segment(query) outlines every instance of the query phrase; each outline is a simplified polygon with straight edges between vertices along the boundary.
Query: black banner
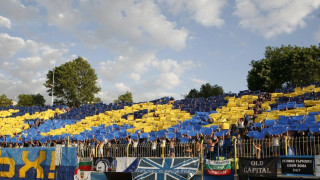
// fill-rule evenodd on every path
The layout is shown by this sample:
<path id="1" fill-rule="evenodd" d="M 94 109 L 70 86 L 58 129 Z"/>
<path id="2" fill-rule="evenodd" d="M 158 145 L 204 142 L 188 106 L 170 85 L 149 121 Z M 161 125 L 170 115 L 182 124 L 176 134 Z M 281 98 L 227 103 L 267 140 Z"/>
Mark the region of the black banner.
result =
<path id="1" fill-rule="evenodd" d="M 264 158 L 260 159 L 252 158 L 239 158 L 239 174 L 241 175 L 255 177 L 275 177 L 277 174 L 277 158 Z"/>
<path id="2" fill-rule="evenodd" d="M 132 173 L 116 172 L 105 172 L 105 174 L 108 180 L 130 180 L 134 179 L 132 177 Z"/>
<path id="3" fill-rule="evenodd" d="M 103 172 L 107 172 L 112 170 L 112 166 L 111 166 L 113 159 L 114 158 L 108 157 L 103 157 L 101 158 L 93 158 L 93 163 L 96 170 L 96 171 Z"/>
<path id="4" fill-rule="evenodd" d="M 296 174 L 313 175 L 314 173 L 314 157 L 312 156 L 281 156 L 281 168 L 282 174 Z"/>

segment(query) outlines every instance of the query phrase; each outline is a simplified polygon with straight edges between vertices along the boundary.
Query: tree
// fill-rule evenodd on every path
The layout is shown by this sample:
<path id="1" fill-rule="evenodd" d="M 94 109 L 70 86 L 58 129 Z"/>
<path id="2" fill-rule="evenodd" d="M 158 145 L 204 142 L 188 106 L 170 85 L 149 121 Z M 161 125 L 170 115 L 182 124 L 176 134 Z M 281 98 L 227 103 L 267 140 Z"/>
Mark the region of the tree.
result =
<path id="1" fill-rule="evenodd" d="M 216 96 L 224 93 L 223 88 L 220 86 L 216 85 L 212 86 L 208 83 L 201 85 L 200 92 L 199 91 L 199 96 L 202 97 L 207 98 L 212 96 Z"/>
<path id="2" fill-rule="evenodd" d="M 6 98 L 8 97 L 4 94 L 0 95 L 0 107 L 7 107 L 11 105 L 12 105 L 12 99 Z"/>
<path id="3" fill-rule="evenodd" d="M 128 91 L 125 92 L 127 93 L 118 96 L 118 99 L 114 100 L 114 103 L 125 102 L 131 102 L 132 104 L 133 100 L 132 93 Z"/>
<path id="4" fill-rule="evenodd" d="M 271 87 L 271 82 L 270 75 L 271 71 L 270 66 L 270 61 L 267 59 L 261 62 L 257 61 L 252 61 L 250 65 L 252 66 L 252 70 L 251 71 L 248 75 L 247 77 L 248 87 L 251 90 L 255 90 L 270 91 Z"/>
<path id="5" fill-rule="evenodd" d="M 18 97 L 19 100 L 17 105 L 20 106 L 33 106 L 33 98 L 31 94 L 20 94 Z"/>
<path id="6" fill-rule="evenodd" d="M 21 106 L 43 106 L 45 105 L 45 101 L 44 97 L 40 94 L 39 93 L 37 94 L 20 94 L 18 97 L 19 101 L 18 99 L 18 104 L 16 105 Z"/>
<path id="7" fill-rule="evenodd" d="M 249 90 L 260 90 L 264 91 L 271 92 L 278 88 L 282 88 L 286 86 L 296 85 L 301 86 L 309 85 L 309 84 L 320 81 L 320 45 L 318 46 L 302 47 L 292 46 L 281 46 L 280 48 L 274 47 L 266 47 L 265 58 L 260 60 L 251 62 L 252 69 L 248 72 L 247 81 Z"/>
<path id="8" fill-rule="evenodd" d="M 194 89 L 191 89 L 187 95 L 186 94 L 185 98 L 195 98 L 199 97 L 199 91 L 193 88 Z"/>
<path id="9" fill-rule="evenodd" d="M 47 74 L 47 80 L 44 86 L 49 89 L 47 91 L 50 97 L 52 95 L 52 91 L 56 99 L 56 102 L 62 102 L 62 104 L 67 105 L 71 107 L 78 107 L 82 104 L 86 104 L 94 101 L 95 97 L 94 95 L 100 91 L 100 87 L 97 86 L 97 76 L 95 73 L 95 71 L 85 59 L 78 57 L 77 59 L 67 62 L 58 67 L 55 67 L 54 70 L 50 70 Z M 52 88 L 53 84 L 53 74 L 54 76 L 54 88 Z"/>
<path id="10" fill-rule="evenodd" d="M 39 93 L 37 94 L 32 94 L 33 101 L 33 105 L 38 106 L 44 106 L 45 105 L 45 101 L 44 97 L 40 94 Z"/>
<path id="11" fill-rule="evenodd" d="M 195 89 L 191 89 L 187 95 L 186 94 L 185 98 L 197 98 L 201 97 L 208 98 L 208 97 L 220 95 L 224 93 L 223 88 L 221 86 L 215 85 L 213 86 L 209 83 L 205 83 L 207 84 L 202 84 L 199 91 Z"/>

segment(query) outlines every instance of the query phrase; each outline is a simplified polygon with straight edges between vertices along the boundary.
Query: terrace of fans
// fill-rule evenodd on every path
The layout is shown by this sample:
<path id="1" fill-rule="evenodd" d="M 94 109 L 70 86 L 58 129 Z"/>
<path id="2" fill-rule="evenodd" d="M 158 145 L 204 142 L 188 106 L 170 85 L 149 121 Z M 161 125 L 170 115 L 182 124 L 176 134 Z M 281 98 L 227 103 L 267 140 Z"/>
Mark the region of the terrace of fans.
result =
<path id="1" fill-rule="evenodd" d="M 313 84 L 306 87 L 291 87 L 284 89 L 277 89 L 275 93 L 268 93 L 257 91 L 242 91 L 237 94 L 226 94 L 214 97 L 174 100 L 167 97 L 148 102 L 134 103 L 123 103 L 84 105 L 78 108 L 71 108 L 60 106 L 30 107 L 19 107 L 13 106 L 0 108 L 0 139 L 1 147 L 15 147 L 13 148 L 40 146 L 49 147 L 59 144 L 79 147 L 79 156 L 99 156 L 98 147 L 103 147 L 102 156 L 137 156 L 141 157 L 158 156 L 178 157 L 185 156 L 200 156 L 200 146 L 204 146 L 205 154 L 211 159 L 219 156 L 230 157 L 234 156 L 235 139 L 238 144 L 237 154 L 241 157 L 261 156 L 265 157 L 291 153 L 298 155 L 315 155 L 319 152 L 320 104 L 320 84 Z M 254 147 L 254 143 L 262 145 L 262 152 L 257 152 Z M 118 146 L 124 149 L 114 147 Z"/>

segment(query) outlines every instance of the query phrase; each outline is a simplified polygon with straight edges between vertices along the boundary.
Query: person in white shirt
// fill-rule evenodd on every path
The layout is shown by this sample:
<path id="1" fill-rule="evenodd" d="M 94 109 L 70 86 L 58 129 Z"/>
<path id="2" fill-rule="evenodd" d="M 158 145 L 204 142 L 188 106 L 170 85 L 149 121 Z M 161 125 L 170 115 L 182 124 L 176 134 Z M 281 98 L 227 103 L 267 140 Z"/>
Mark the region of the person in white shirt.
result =
<path id="1" fill-rule="evenodd" d="M 280 135 L 274 135 L 272 138 L 273 146 L 273 150 L 274 156 L 278 156 L 280 153 Z"/>

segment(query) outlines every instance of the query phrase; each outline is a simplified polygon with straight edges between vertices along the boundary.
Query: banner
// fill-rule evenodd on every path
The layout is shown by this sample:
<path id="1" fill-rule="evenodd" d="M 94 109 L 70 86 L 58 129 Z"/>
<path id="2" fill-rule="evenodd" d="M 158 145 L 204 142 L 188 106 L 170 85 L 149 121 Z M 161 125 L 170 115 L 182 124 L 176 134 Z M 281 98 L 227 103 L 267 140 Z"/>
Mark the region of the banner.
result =
<path id="1" fill-rule="evenodd" d="M 230 159 L 224 160 L 212 160 L 206 159 L 206 165 L 205 163 L 206 172 L 208 175 L 212 175 L 221 176 L 230 175 L 231 173 L 231 161 Z"/>
<path id="2" fill-rule="evenodd" d="M 108 180 L 132 180 L 132 173 L 126 172 L 127 173 L 121 172 L 105 172 L 105 174 Z"/>
<path id="3" fill-rule="evenodd" d="M 94 157 L 96 158 L 93 158 L 94 163 L 93 163 L 96 170 L 96 171 L 103 172 L 107 172 L 112 170 L 112 166 L 113 158 L 111 157 L 104 157 L 100 158 Z"/>
<path id="4" fill-rule="evenodd" d="M 271 176 L 275 177 L 277 174 L 277 158 L 263 158 L 259 159 L 253 158 L 252 159 L 248 158 L 239 158 L 239 174 L 242 175 L 256 177 L 266 177 Z"/>
<path id="5" fill-rule="evenodd" d="M 139 162 L 137 158 L 133 157 L 116 157 L 116 172 L 134 172 L 138 166 L 138 162 Z"/>
<path id="6" fill-rule="evenodd" d="M 55 149 L 56 154 L 55 159 L 55 166 L 60 166 L 61 162 L 61 158 L 62 146 L 61 144 L 56 144 Z"/>
<path id="7" fill-rule="evenodd" d="M 139 162 L 138 168 L 137 169 L 135 173 L 133 173 L 134 179 L 138 180 L 143 179 L 186 179 L 190 178 L 198 171 L 199 163 L 199 158 L 142 158 Z"/>
<path id="8" fill-rule="evenodd" d="M 281 168 L 282 174 L 291 175 L 295 175 L 295 174 L 299 175 L 303 174 L 304 175 L 313 175 L 314 171 L 314 157 L 312 156 L 281 156 Z"/>
<path id="9" fill-rule="evenodd" d="M 315 164 L 316 176 L 318 176 L 319 178 L 320 174 L 320 155 L 316 155 L 315 158 Z"/>
<path id="10" fill-rule="evenodd" d="M 78 173 L 74 176 L 74 180 L 91 180 L 91 172 L 89 171 L 78 171 Z"/>
<path id="11" fill-rule="evenodd" d="M 65 158 L 62 158 L 61 162 L 64 163 L 63 169 L 55 166 L 55 154 L 56 156 L 55 148 L 31 147 L 33 148 L 18 148 L 20 149 L 6 148 L 0 149 L 0 170 L 0 179 L 62 179 L 70 179 L 68 175 L 66 178 L 60 178 L 56 177 L 63 172 L 71 174 L 71 179 L 73 179 L 75 168 L 76 168 L 76 149 L 68 151 L 69 148 L 63 148 Z M 66 157 L 68 160 L 68 162 L 65 161 Z M 71 155 L 70 153 L 75 154 L 75 155 Z"/>
<path id="12" fill-rule="evenodd" d="M 57 174 L 57 179 L 62 180 L 69 180 L 74 178 L 74 173 L 76 169 L 77 161 L 77 147 L 62 147 L 61 158 L 61 166 L 58 167 Z"/>
<path id="13" fill-rule="evenodd" d="M 77 168 L 78 170 L 87 171 L 91 171 L 92 165 L 92 159 L 91 157 L 87 157 L 85 158 L 79 158 L 79 163 L 78 161 Z"/>

